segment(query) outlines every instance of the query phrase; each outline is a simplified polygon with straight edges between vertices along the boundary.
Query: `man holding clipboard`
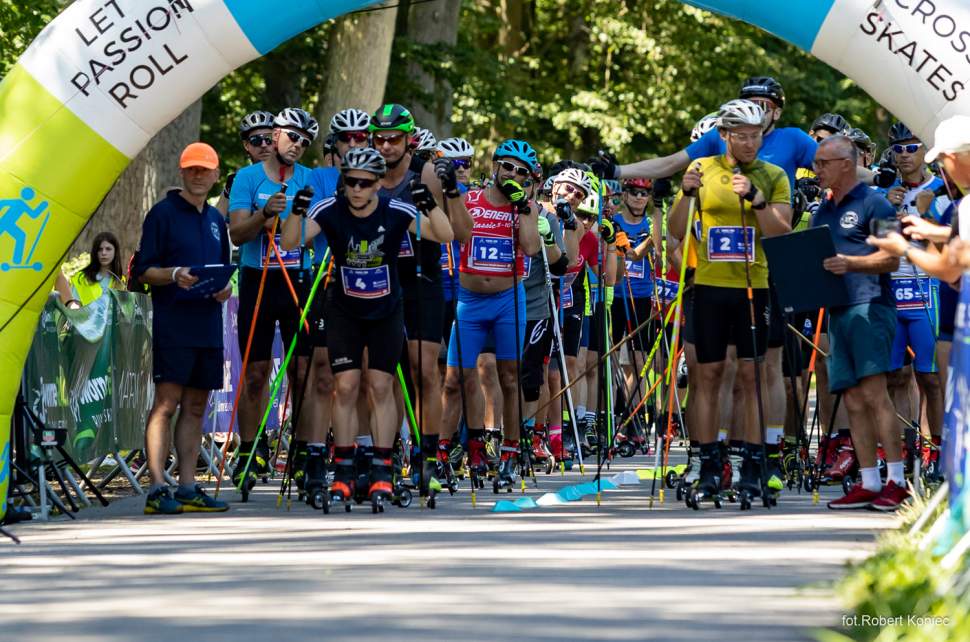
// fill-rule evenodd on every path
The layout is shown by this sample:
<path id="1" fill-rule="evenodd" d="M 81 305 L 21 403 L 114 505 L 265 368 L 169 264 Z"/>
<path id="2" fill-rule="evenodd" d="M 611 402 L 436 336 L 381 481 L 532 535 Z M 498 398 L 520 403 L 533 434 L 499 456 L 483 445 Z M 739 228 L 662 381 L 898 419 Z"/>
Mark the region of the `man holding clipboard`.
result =
<path id="1" fill-rule="evenodd" d="M 843 497 L 828 503 L 830 509 L 872 508 L 885 511 L 895 510 L 908 495 L 903 475 L 900 434 L 887 388 L 886 374 L 891 368 L 891 352 L 896 324 L 896 314 L 889 274 L 898 267 L 898 259 L 866 243 L 870 233 L 895 222 L 895 210 L 885 198 L 859 182 L 856 176 L 857 149 L 848 137 L 837 135 L 825 139 L 819 145 L 814 164 L 822 188 L 831 189 L 831 197 L 823 200 L 812 220 L 813 227 L 827 225 L 831 231 L 837 254 L 824 260 L 823 266 L 834 274 L 843 276 L 849 293 L 848 305 L 830 308 L 828 331 L 831 351 L 827 360 L 831 393 L 841 393 L 849 414 L 850 431 L 859 463 L 861 480 Z M 884 447 L 888 469 L 887 485 L 883 486 L 876 461 L 877 442 Z"/>
<path id="2" fill-rule="evenodd" d="M 227 275 L 231 275 L 229 239 L 224 217 L 205 201 L 219 177 L 219 159 L 214 149 L 205 143 L 193 143 L 183 151 L 180 161 L 183 189 L 171 191 L 149 211 L 143 224 L 143 232 L 132 275 L 150 286 L 153 305 L 152 341 L 155 397 L 146 425 L 146 450 L 151 478 L 151 486 L 144 512 L 148 514 L 226 511 L 229 505 L 210 497 L 195 483 L 195 469 L 201 441 L 202 419 L 210 391 L 223 387 L 223 303 L 232 294 Z M 175 443 L 179 461 L 179 486 L 173 496 L 165 484 L 164 467 L 172 442 L 169 428 L 172 418 L 180 407 L 179 417 L 175 427 Z"/>

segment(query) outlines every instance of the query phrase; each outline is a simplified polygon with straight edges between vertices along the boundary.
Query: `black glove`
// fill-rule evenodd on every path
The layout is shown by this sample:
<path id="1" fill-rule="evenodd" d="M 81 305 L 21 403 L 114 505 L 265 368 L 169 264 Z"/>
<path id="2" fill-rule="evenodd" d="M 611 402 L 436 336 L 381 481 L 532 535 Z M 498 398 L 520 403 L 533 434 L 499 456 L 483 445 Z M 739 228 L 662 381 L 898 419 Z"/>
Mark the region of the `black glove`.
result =
<path id="1" fill-rule="evenodd" d="M 236 176 L 235 172 L 228 174 L 226 181 L 224 189 L 222 194 L 227 200 L 230 196 L 232 187 Z"/>
<path id="2" fill-rule="evenodd" d="M 616 233 L 614 224 L 608 219 L 604 218 L 600 224 L 600 234 L 602 239 L 608 244 L 614 243 L 616 239 Z"/>
<path id="3" fill-rule="evenodd" d="M 441 183 L 444 193 L 449 196 L 458 196 L 457 178 L 454 166 L 450 159 L 444 158 L 439 158 L 434 161 L 434 170 L 437 177 Z"/>
<path id="4" fill-rule="evenodd" d="M 669 177 L 665 178 L 660 178 L 653 181 L 652 192 L 653 202 L 656 207 L 662 207 L 664 199 L 668 198 L 673 195 L 672 183 Z"/>
<path id="5" fill-rule="evenodd" d="M 821 189 L 818 179 L 813 177 L 805 177 L 797 180 L 796 183 L 796 190 L 804 196 L 807 207 L 807 203 L 817 200 L 821 193 Z"/>
<path id="6" fill-rule="evenodd" d="M 294 215 L 305 216 L 311 203 L 314 193 L 314 191 L 312 187 L 307 186 L 302 188 L 295 194 L 291 210 Z"/>
<path id="7" fill-rule="evenodd" d="M 873 184 L 879 187 L 886 189 L 890 188 L 896 181 L 897 177 L 897 170 L 894 164 L 887 162 L 880 164 L 875 172 Z"/>
<path id="8" fill-rule="evenodd" d="M 617 160 L 614 155 L 606 151 L 600 150 L 597 156 L 588 160 L 587 163 L 591 168 L 592 172 L 602 179 L 608 179 L 615 180 L 619 178 L 619 169 Z"/>
<path id="9" fill-rule="evenodd" d="M 412 181 L 409 186 L 412 202 L 419 211 L 426 214 L 433 210 L 437 205 L 433 195 L 427 186 L 416 181 Z"/>
<path id="10" fill-rule="evenodd" d="M 562 220 L 564 228 L 567 230 L 577 230 L 577 223 L 576 218 L 569 203 L 565 199 L 559 198 L 555 204 L 556 215 Z"/>

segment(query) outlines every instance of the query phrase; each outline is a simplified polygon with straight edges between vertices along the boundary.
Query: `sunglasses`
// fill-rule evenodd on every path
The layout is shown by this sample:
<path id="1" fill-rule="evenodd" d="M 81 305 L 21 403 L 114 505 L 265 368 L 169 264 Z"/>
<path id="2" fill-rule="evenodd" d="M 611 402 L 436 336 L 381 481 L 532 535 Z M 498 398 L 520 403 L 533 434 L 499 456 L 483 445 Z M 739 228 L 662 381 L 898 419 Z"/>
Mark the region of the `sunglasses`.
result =
<path id="1" fill-rule="evenodd" d="M 452 163 L 453 167 L 458 168 L 462 168 L 466 169 L 470 167 L 470 161 L 466 159 L 452 159 Z"/>
<path id="2" fill-rule="evenodd" d="M 893 144 L 891 147 L 893 153 L 898 154 L 905 153 L 909 154 L 913 154 L 917 152 L 920 147 L 922 147 L 922 143 L 913 143 L 904 145 L 900 144 Z"/>
<path id="3" fill-rule="evenodd" d="M 498 161 L 499 168 L 507 172 L 513 172 L 517 175 L 523 177 L 527 177 L 531 175 L 531 170 L 517 165 L 511 162 L 502 160 L 504 161 Z"/>
<path id="4" fill-rule="evenodd" d="M 632 189 L 627 189 L 626 192 L 632 197 L 640 198 L 649 196 L 650 192 L 646 190 Z"/>
<path id="5" fill-rule="evenodd" d="M 563 182 L 565 183 L 561 183 L 562 187 L 566 194 L 578 194 L 584 198 L 585 198 L 585 191 L 569 183 Z"/>
<path id="6" fill-rule="evenodd" d="M 271 135 L 265 134 L 260 135 L 252 135 L 247 138 L 248 144 L 254 147 L 260 147 L 267 146 L 271 145 L 273 141 Z"/>
<path id="7" fill-rule="evenodd" d="M 377 147 L 386 143 L 391 145 L 395 145 L 401 142 L 405 136 L 402 132 L 397 134 L 373 134 L 373 140 L 374 146 Z"/>
<path id="8" fill-rule="evenodd" d="M 345 176 L 343 179 L 346 186 L 350 188 L 354 188 L 359 187 L 363 189 L 369 188 L 375 185 L 379 181 L 376 179 L 368 179 Z"/>
<path id="9" fill-rule="evenodd" d="M 365 132 L 341 132 L 336 136 L 340 142 L 347 143 L 353 142 L 362 143 L 366 142 L 368 139 L 368 134 Z"/>
<path id="10" fill-rule="evenodd" d="M 297 132 L 290 130 L 283 130 L 286 134 L 290 141 L 296 144 L 300 144 L 304 148 L 308 148 L 312 142 L 311 139 Z"/>

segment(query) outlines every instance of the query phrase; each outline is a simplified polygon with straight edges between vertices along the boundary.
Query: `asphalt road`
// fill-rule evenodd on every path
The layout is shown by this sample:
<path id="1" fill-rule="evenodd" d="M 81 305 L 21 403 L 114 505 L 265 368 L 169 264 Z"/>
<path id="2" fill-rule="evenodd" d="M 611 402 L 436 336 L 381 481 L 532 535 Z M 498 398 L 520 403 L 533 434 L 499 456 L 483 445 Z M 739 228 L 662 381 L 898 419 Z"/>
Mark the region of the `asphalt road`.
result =
<path id="1" fill-rule="evenodd" d="M 291 511 L 276 509 L 277 484 L 259 486 L 247 504 L 234 503 L 228 514 L 143 516 L 141 498 L 120 499 L 105 509 L 85 509 L 77 521 L 30 522 L 12 528 L 23 540 L 21 547 L 0 542 L 0 573 L 4 594 L 0 604 L 0 638 L 12 640 L 185 641 L 353 640 L 357 641 L 448 640 L 474 641 L 647 640 L 723 641 L 808 640 L 814 627 L 838 625 L 842 612 L 828 584 L 843 574 L 846 563 L 871 553 L 878 530 L 893 527 L 895 518 L 877 513 L 828 511 L 823 502 L 837 490 L 825 489 L 820 505 L 813 505 L 809 494 L 785 493 L 777 508 L 740 512 L 736 503 L 695 512 L 674 501 L 673 493 L 649 507 L 650 483 L 644 482 L 604 492 L 599 507 L 593 498 L 516 513 L 490 512 L 496 497 L 486 488 L 472 508 L 467 483 L 455 497 L 443 497 L 433 512 L 418 505 L 373 516 L 367 506 L 325 515 L 295 501 Z M 528 487 L 531 498 L 583 481 L 576 471 L 539 478 L 539 488 Z M 649 465 L 643 457 L 620 461 L 609 474 Z"/>

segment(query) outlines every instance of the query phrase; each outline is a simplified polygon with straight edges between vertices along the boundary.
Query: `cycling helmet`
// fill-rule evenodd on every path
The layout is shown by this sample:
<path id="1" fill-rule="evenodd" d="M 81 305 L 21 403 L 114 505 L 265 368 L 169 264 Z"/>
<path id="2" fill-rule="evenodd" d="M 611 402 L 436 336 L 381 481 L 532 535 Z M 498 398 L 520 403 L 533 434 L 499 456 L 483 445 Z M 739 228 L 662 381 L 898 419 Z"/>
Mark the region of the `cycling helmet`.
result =
<path id="1" fill-rule="evenodd" d="M 889 131 L 889 141 L 891 145 L 906 140 L 918 140 L 918 138 L 903 122 L 896 122 L 891 127 Z"/>
<path id="2" fill-rule="evenodd" d="M 275 118 L 275 126 L 280 127 L 291 127 L 302 130 L 308 134 L 311 140 L 315 139 L 319 132 L 319 126 L 317 121 L 307 112 L 299 108 L 284 108 Z"/>
<path id="3" fill-rule="evenodd" d="M 817 118 L 812 125 L 811 129 L 816 132 L 820 129 L 826 129 L 835 134 L 841 134 L 849 129 L 848 124 L 845 118 L 838 114 L 832 113 L 825 113 Z"/>
<path id="4" fill-rule="evenodd" d="M 515 139 L 507 139 L 500 144 L 495 150 L 493 154 L 492 161 L 502 158 L 512 158 L 525 163 L 534 174 L 538 174 L 541 170 L 536 152 L 529 143 Z"/>
<path id="5" fill-rule="evenodd" d="M 600 213 L 599 205 L 600 199 L 599 194 L 595 190 L 590 192 L 586 198 L 577 206 L 576 211 L 589 217 L 597 217 Z"/>
<path id="6" fill-rule="evenodd" d="M 565 169 L 570 168 L 575 168 L 585 172 L 590 171 L 590 167 L 586 164 L 567 159 L 563 159 L 558 161 L 551 166 L 549 170 L 549 175 L 554 176 L 560 173 Z"/>
<path id="7" fill-rule="evenodd" d="M 474 149 L 464 138 L 456 137 L 444 139 L 438 142 L 436 149 L 444 158 L 467 158 L 474 155 Z"/>
<path id="8" fill-rule="evenodd" d="M 352 148 L 344 155 L 341 166 L 341 171 L 344 172 L 355 170 L 365 171 L 374 174 L 379 177 L 383 177 L 386 173 L 386 161 L 377 150 L 370 148 Z"/>
<path id="9" fill-rule="evenodd" d="M 271 112 L 263 111 L 255 111 L 242 118 L 239 128 L 240 138 L 245 139 L 252 130 L 263 128 L 268 128 L 272 129 L 275 125 L 275 117 Z"/>
<path id="10" fill-rule="evenodd" d="M 767 98 L 773 101 L 778 107 L 783 108 L 785 104 L 785 98 L 783 89 L 780 83 L 773 78 L 765 76 L 748 77 L 742 84 L 739 94 L 739 99 L 762 98 Z"/>
<path id="11" fill-rule="evenodd" d="M 550 179 L 553 183 L 568 182 L 584 190 L 585 194 L 588 195 L 593 191 L 590 179 L 587 173 L 575 168 L 567 168 L 554 176 Z"/>
<path id="12" fill-rule="evenodd" d="M 692 143 L 698 140 L 705 134 L 712 129 L 716 128 L 717 124 L 718 112 L 713 112 L 704 116 L 696 123 L 691 132 L 690 139 Z"/>
<path id="13" fill-rule="evenodd" d="M 745 99 L 736 99 L 722 105 L 718 113 L 717 128 L 728 130 L 744 126 L 764 126 L 765 112 L 760 106 L 753 102 Z"/>
<path id="14" fill-rule="evenodd" d="M 634 178 L 630 179 L 623 180 L 623 186 L 625 189 L 629 188 L 651 190 L 652 188 L 652 180 L 645 178 Z"/>
<path id="15" fill-rule="evenodd" d="M 856 146 L 865 151 L 871 151 L 873 144 L 870 137 L 865 132 L 859 128 L 850 128 L 846 133 L 846 135 Z"/>
<path id="16" fill-rule="evenodd" d="M 555 176 L 549 176 L 544 183 L 541 189 L 541 193 L 546 196 L 550 196 L 552 192 L 553 185 L 556 178 Z"/>
<path id="17" fill-rule="evenodd" d="M 372 132 L 377 131 L 392 130 L 410 133 L 415 130 L 415 121 L 410 111 L 401 105 L 397 104 L 385 104 L 371 115 L 368 131 Z"/>
<path id="18" fill-rule="evenodd" d="M 604 193 L 611 195 L 620 193 L 622 190 L 620 182 L 618 180 L 610 179 L 606 179 L 602 181 L 604 188 Z"/>
<path id="19" fill-rule="evenodd" d="M 337 112 L 331 119 L 329 127 L 331 133 L 336 133 L 352 131 L 367 131 L 370 123 L 370 116 L 365 112 L 361 110 L 353 108 L 349 108 Z"/>
<path id="20" fill-rule="evenodd" d="M 437 145 L 437 140 L 432 132 L 425 128 L 419 127 L 415 127 L 412 143 L 416 151 L 434 151 Z"/>

